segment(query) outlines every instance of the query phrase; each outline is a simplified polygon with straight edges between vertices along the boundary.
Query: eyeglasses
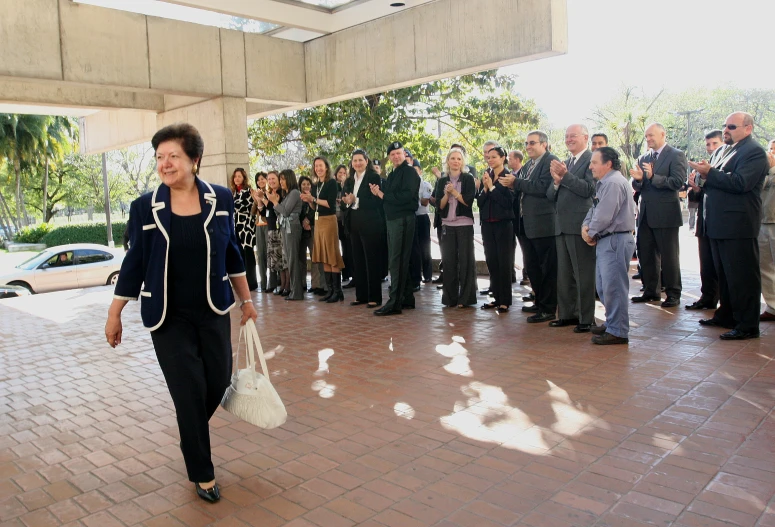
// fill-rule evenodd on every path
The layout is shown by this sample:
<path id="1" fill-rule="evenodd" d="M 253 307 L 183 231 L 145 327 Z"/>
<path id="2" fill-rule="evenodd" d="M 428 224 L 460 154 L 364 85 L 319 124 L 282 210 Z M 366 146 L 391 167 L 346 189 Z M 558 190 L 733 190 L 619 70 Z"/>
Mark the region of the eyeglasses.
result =
<path id="1" fill-rule="evenodd" d="M 723 127 L 725 128 L 733 131 L 741 127 L 745 127 L 746 125 L 725 124 L 724 124 Z"/>
<path id="2" fill-rule="evenodd" d="M 525 146 L 533 146 L 537 144 L 541 144 L 543 142 L 539 141 L 525 141 Z"/>

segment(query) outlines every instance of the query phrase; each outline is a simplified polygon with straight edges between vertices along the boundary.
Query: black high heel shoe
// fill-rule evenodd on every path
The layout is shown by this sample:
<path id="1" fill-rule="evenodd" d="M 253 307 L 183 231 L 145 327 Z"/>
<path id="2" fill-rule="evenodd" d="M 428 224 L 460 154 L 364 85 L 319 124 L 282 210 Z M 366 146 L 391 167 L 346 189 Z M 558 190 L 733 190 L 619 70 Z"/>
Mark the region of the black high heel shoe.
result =
<path id="1" fill-rule="evenodd" d="M 343 292 L 338 292 L 333 295 L 326 300 L 327 303 L 332 303 L 343 302 L 344 300 L 344 296 Z"/>
<path id="2" fill-rule="evenodd" d="M 199 483 L 195 483 L 195 487 L 197 495 L 202 499 L 210 503 L 217 503 L 220 499 L 220 495 L 219 488 L 217 482 L 211 489 L 203 489 Z"/>

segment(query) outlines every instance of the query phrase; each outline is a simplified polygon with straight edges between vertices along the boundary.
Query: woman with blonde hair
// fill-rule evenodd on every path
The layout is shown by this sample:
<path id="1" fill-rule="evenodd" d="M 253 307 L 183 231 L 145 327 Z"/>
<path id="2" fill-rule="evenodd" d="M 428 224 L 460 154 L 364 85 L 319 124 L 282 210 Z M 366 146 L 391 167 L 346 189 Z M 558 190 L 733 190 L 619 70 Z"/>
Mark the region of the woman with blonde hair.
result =
<path id="1" fill-rule="evenodd" d="M 318 180 L 316 198 L 310 193 L 301 195 L 302 200 L 315 206 L 316 220 L 313 247 L 312 262 L 323 263 L 326 283 L 329 294 L 319 300 L 333 303 L 344 300 L 340 272 L 344 265 L 340 250 L 336 212 L 338 185 L 332 175 L 330 163 L 325 157 L 319 156 L 313 160 L 313 170 Z"/>

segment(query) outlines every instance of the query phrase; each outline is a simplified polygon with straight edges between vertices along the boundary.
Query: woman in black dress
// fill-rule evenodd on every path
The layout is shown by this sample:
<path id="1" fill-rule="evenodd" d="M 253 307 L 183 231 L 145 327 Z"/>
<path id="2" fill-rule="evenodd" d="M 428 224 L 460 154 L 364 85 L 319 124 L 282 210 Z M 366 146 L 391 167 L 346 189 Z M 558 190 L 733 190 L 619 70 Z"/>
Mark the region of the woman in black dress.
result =
<path id="1" fill-rule="evenodd" d="M 370 191 L 370 185 L 381 185 L 381 180 L 366 152 L 359 148 L 352 153 L 350 174 L 344 185 L 342 201 L 347 209 L 353 265 L 353 279 L 355 283 L 356 299 L 350 305 L 367 305 L 370 309 L 382 305 L 382 279 L 385 273 L 385 248 L 386 226 L 382 201 Z"/>
<path id="2" fill-rule="evenodd" d="M 342 281 L 347 280 L 351 281 L 347 284 L 343 285 L 343 288 L 352 288 L 354 285 L 352 270 L 353 266 L 349 233 L 349 224 L 346 207 L 342 201 L 344 185 L 348 177 L 348 168 L 344 165 L 339 165 L 334 172 L 338 190 L 336 216 L 337 216 L 338 232 L 340 242 L 342 258 L 344 262 L 344 267 L 341 271 L 342 277 Z"/>

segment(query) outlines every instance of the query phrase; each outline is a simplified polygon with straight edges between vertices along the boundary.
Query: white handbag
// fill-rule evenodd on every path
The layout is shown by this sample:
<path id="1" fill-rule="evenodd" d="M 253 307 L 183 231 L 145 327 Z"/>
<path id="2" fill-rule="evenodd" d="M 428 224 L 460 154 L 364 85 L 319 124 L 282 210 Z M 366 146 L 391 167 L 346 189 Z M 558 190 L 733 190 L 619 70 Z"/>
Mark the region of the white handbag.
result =
<path id="1" fill-rule="evenodd" d="M 245 340 L 246 362 L 246 369 L 238 369 L 239 349 L 239 343 L 234 358 L 234 372 L 231 380 L 231 384 L 227 389 L 221 403 L 224 409 L 241 419 L 260 428 L 269 429 L 275 428 L 285 423 L 287 418 L 287 412 L 283 403 L 269 379 L 269 375 L 258 333 L 254 323 L 250 322 L 241 327 L 239 341 Z M 256 366 L 255 357 L 257 353 L 262 368 L 263 374 L 256 372 Z"/>

